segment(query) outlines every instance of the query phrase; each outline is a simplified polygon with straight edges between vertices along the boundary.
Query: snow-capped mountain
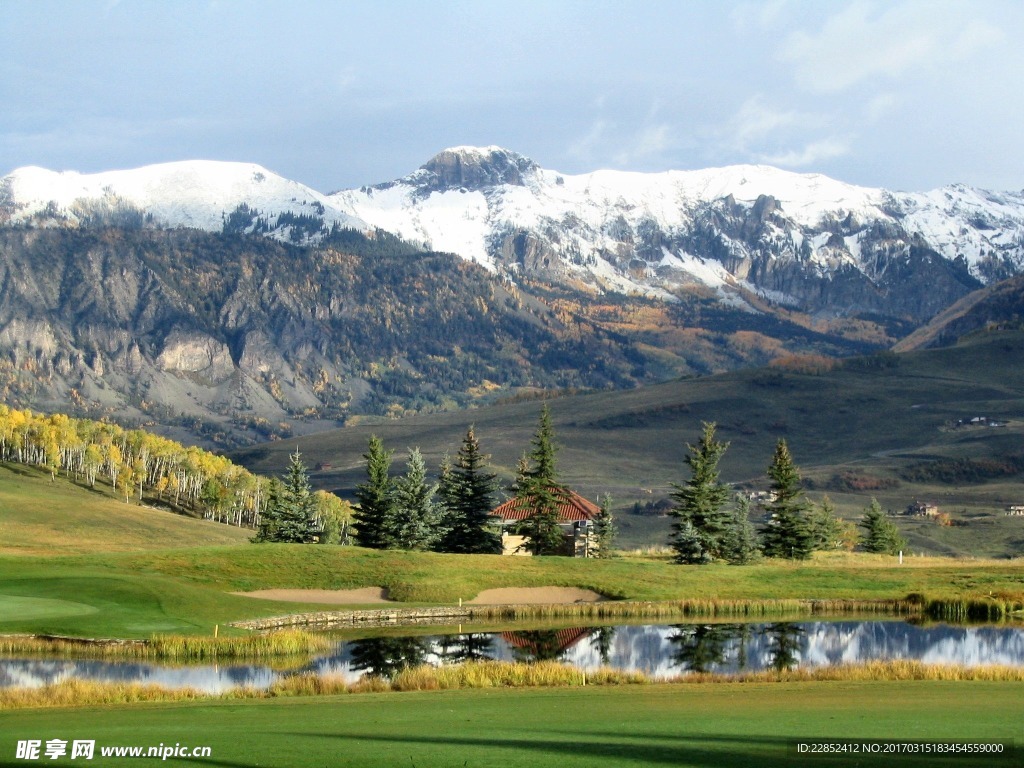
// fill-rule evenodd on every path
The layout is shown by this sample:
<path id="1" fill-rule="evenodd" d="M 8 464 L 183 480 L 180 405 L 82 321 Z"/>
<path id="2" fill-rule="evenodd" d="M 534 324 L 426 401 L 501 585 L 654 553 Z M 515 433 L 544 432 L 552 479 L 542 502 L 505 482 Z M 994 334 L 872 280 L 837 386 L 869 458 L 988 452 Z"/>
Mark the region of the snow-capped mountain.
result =
<path id="1" fill-rule="evenodd" d="M 252 164 L 193 161 L 89 175 L 23 167 L 0 180 L 0 222 L 78 225 L 94 223 L 137 224 L 259 234 L 299 244 L 316 243 L 335 228 L 382 229 L 431 250 L 452 252 L 509 277 L 525 276 L 603 290 L 665 296 L 696 286 L 733 305 L 750 308 L 756 297 L 811 312 L 848 316 L 868 311 L 922 322 L 980 285 L 1024 271 L 1024 193 L 992 193 L 956 184 L 926 193 L 902 193 L 851 185 L 817 174 L 799 174 L 761 165 L 656 173 L 605 171 L 574 175 L 543 169 L 527 157 L 493 146 L 447 148 L 411 174 L 394 181 L 325 195 Z"/>
<path id="2" fill-rule="evenodd" d="M 962 294 L 966 286 L 1017 273 L 1024 267 L 1024 193 L 992 193 L 956 185 L 925 193 L 901 193 L 849 185 L 818 174 L 799 174 L 760 165 L 658 173 L 603 171 L 571 176 L 542 168 L 528 158 L 498 147 L 458 147 L 442 151 L 414 173 L 392 182 L 334 193 L 330 198 L 342 211 L 432 249 L 455 252 L 499 272 L 531 274 L 621 291 L 672 292 L 691 283 L 706 286 L 735 301 L 744 290 L 781 302 L 813 309 L 876 310 L 896 293 L 909 271 L 942 272 L 935 287 L 945 300 Z M 902 314 L 925 315 L 940 308 L 929 301 L 902 309 Z M 837 299 L 852 292 L 864 294 L 850 306 Z M 935 256 L 948 263 L 927 269 Z"/>
<path id="3" fill-rule="evenodd" d="M 5 212 L 11 223 L 58 222 L 75 225 L 97 222 L 119 225 L 148 223 L 153 226 L 172 228 L 194 228 L 210 231 L 257 231 L 284 240 L 303 242 L 316 238 L 322 227 L 337 226 L 365 231 L 367 224 L 337 209 L 324 195 L 254 164 L 212 161 L 186 161 L 154 165 L 136 169 L 90 174 L 52 171 L 35 167 L 21 168 L 0 180 L 0 223 Z"/>

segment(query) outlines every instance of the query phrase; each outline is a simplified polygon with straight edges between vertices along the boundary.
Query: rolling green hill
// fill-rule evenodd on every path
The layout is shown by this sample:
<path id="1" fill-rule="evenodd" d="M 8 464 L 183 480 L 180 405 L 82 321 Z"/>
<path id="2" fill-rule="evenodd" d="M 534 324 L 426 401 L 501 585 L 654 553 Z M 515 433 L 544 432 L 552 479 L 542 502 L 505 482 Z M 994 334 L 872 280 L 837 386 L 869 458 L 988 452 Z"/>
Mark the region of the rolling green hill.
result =
<path id="1" fill-rule="evenodd" d="M 100 485 L 93 491 L 60 478 L 51 481 L 47 472 L 17 464 L 0 464 L 0 554 L 37 555 L 153 550 L 177 547 L 238 544 L 247 541 L 253 533 L 249 530 L 185 516 L 135 503 L 125 504 L 123 497 L 116 498 Z"/>
<path id="2" fill-rule="evenodd" d="M 675 381 L 626 391 L 567 396 L 550 401 L 557 440 L 561 446 L 559 465 L 564 481 L 588 495 L 611 493 L 621 512 L 667 497 L 672 483 L 686 480 L 683 462 L 687 443 L 696 441 L 702 420 L 719 424 L 719 437 L 732 443 L 720 466 L 724 481 L 765 488 L 764 474 L 776 439 L 786 438 L 815 498 L 827 492 L 845 517 L 856 518 L 873 494 L 888 508 L 900 511 L 917 498 L 935 503 L 958 524 L 948 527 L 909 518 L 900 520 L 913 549 L 932 553 L 1004 556 L 1024 551 L 1024 519 L 1003 516 L 1008 504 L 1024 504 L 1024 477 L 1014 460 L 1024 452 L 1024 332 L 1002 331 L 976 335 L 954 347 L 851 359 L 837 364 L 815 359 L 793 358 L 771 367 Z M 395 471 L 402 469 L 406 447 L 418 447 L 435 467 L 445 452 L 455 452 L 468 424 L 474 423 L 483 447 L 507 481 L 512 478 L 518 458 L 528 449 L 542 403 L 519 402 L 460 412 L 367 423 L 299 439 L 272 443 L 235 453 L 235 460 L 263 474 L 278 474 L 286 464 L 288 453 L 298 447 L 310 465 L 331 465 L 313 474 L 315 484 L 346 494 L 363 478 L 363 454 L 370 434 L 378 434 L 396 453 Z M 667 527 L 666 520 L 621 515 L 623 545 L 662 544 Z M 1002 426 L 956 425 L 976 417 L 986 417 Z"/>

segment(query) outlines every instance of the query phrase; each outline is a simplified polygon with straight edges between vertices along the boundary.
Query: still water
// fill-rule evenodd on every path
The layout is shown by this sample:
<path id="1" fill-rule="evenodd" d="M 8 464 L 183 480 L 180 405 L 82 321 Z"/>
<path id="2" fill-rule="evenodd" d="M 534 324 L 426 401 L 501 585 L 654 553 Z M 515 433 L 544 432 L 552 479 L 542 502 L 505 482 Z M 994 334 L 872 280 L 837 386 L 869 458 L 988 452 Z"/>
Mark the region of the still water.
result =
<path id="1" fill-rule="evenodd" d="M 389 676 L 407 665 L 457 663 L 472 659 L 527 661 L 554 659 L 587 671 L 603 666 L 646 673 L 653 678 L 671 677 L 696 671 L 727 672 L 819 667 L 872 661 L 902 659 L 969 666 L 990 665 L 1024 666 L 1024 627 L 935 625 L 923 627 L 895 621 L 816 621 L 744 624 L 627 625 L 371 639 L 340 641 L 333 651 L 287 671 L 251 664 L 175 666 L 153 662 L 0 658 L 0 687 L 37 687 L 73 678 L 163 685 L 170 688 L 191 687 L 214 693 L 241 686 L 264 688 L 289 675 L 311 673 L 339 676 L 353 682 L 367 674 Z"/>

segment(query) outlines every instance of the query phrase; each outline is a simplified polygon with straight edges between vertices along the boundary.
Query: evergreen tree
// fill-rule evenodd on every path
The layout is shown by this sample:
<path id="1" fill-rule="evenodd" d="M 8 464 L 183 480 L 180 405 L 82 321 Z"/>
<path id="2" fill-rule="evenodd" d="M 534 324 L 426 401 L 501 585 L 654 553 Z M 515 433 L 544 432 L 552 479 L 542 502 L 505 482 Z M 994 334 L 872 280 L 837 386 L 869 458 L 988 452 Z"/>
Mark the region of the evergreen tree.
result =
<path id="1" fill-rule="evenodd" d="M 676 554 L 675 559 L 678 563 L 708 562 L 712 559 L 723 557 L 723 540 L 730 525 L 730 516 L 725 507 L 730 492 L 719 480 L 718 463 L 729 445 L 715 440 L 715 424 L 704 422 L 702 433 L 697 445 L 688 445 L 689 452 L 684 461 L 691 471 L 691 478 L 683 485 L 673 484 L 675 491 L 670 495 L 676 504 L 671 513 L 675 519 L 670 544 Z M 687 525 L 695 531 L 700 541 L 700 555 L 698 560 L 690 559 L 696 551 L 689 540 L 691 534 Z M 679 541 L 685 528 L 685 541 Z"/>
<path id="2" fill-rule="evenodd" d="M 541 415 L 538 429 L 531 443 L 533 448 L 529 455 L 529 464 L 522 473 L 517 483 L 516 493 L 517 505 L 521 508 L 529 510 L 530 514 L 519 528 L 527 538 L 525 548 L 534 555 L 560 554 L 564 548 L 564 536 L 559 526 L 558 515 L 559 496 L 565 491 L 558 485 L 556 466 L 556 448 L 549 407 L 545 405 Z"/>
<path id="3" fill-rule="evenodd" d="M 356 540 L 360 546 L 377 549 L 384 549 L 391 543 L 390 532 L 392 521 L 392 495 L 393 485 L 390 475 L 392 452 L 385 449 L 382 441 L 374 435 L 369 438 L 368 451 L 363 457 L 367 463 L 367 481 L 357 486 L 355 490 L 355 495 L 358 502 L 358 509 L 354 515 Z"/>
<path id="4" fill-rule="evenodd" d="M 793 461 L 785 440 L 781 438 L 777 444 L 772 463 L 766 474 L 772 480 L 770 488 L 775 498 L 765 506 L 770 518 L 762 533 L 763 551 L 766 556 L 799 559 L 807 559 L 813 550 L 812 534 L 806 516 L 807 503 L 804 497 L 799 471 Z"/>
<path id="5" fill-rule="evenodd" d="M 594 534 L 596 541 L 598 558 L 606 559 L 612 557 L 613 545 L 617 530 L 611 508 L 611 496 L 606 494 L 600 506 L 600 513 L 594 521 Z"/>
<path id="6" fill-rule="evenodd" d="M 872 498 L 870 505 L 866 508 L 860 526 L 866 530 L 862 542 L 865 551 L 870 552 L 888 554 L 896 554 L 906 548 L 907 540 L 902 536 L 894 523 L 889 520 L 876 499 Z"/>
<path id="7" fill-rule="evenodd" d="M 415 448 L 410 450 L 406 473 L 395 482 L 391 512 L 390 540 L 388 546 L 392 548 L 411 550 L 425 550 L 430 548 L 440 535 L 442 509 L 435 499 L 438 486 L 427 482 L 425 464 L 419 449 Z"/>
<path id="8" fill-rule="evenodd" d="M 463 553 L 501 554 L 501 536 L 497 528 L 499 524 L 491 514 L 495 506 L 494 498 L 498 488 L 497 475 L 488 470 L 487 463 L 490 457 L 482 452 L 472 424 L 468 429 L 454 466 L 446 457 L 441 469 L 439 493 L 445 510 L 443 525 L 446 531 L 439 545 L 440 551 Z"/>
<path id="9" fill-rule="evenodd" d="M 316 501 L 309 483 L 307 470 L 302 460 L 298 450 L 290 456 L 289 467 L 281 485 L 278 501 L 277 521 L 277 542 L 308 543 L 313 541 L 317 531 L 316 518 Z"/>
<path id="10" fill-rule="evenodd" d="M 710 561 L 710 557 L 704 549 L 702 538 L 691 522 L 685 520 L 673 534 L 672 545 L 676 555 L 676 562 L 681 563 L 701 564 Z"/>
<path id="11" fill-rule="evenodd" d="M 255 536 L 252 541 L 256 543 L 278 542 L 278 530 L 280 522 L 280 500 L 283 490 L 281 481 L 277 478 L 272 478 L 268 486 L 266 507 L 261 515 Z"/>
<path id="12" fill-rule="evenodd" d="M 827 495 L 822 498 L 820 504 L 812 505 L 808 514 L 808 521 L 811 533 L 813 549 L 817 551 L 833 551 L 844 547 L 844 535 L 846 528 L 842 520 L 836 516 L 834 506 Z"/>
<path id="13" fill-rule="evenodd" d="M 760 545 L 757 534 L 749 517 L 749 500 L 743 496 L 738 496 L 732 512 L 730 524 L 723 538 L 722 555 L 729 563 L 739 565 L 748 564 L 757 560 L 760 554 Z"/>

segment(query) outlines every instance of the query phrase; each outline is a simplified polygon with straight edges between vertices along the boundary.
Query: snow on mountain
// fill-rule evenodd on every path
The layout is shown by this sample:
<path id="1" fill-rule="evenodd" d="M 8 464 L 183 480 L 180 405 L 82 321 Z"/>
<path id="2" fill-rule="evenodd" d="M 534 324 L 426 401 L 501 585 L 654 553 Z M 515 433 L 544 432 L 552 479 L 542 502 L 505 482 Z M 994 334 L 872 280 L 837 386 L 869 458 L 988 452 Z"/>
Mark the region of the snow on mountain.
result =
<path id="1" fill-rule="evenodd" d="M 266 222 L 266 233 L 281 239 L 307 240 L 309 227 L 317 222 L 328 228 L 334 225 L 365 230 L 365 223 L 336 208 L 327 197 L 297 182 L 283 178 L 255 164 L 212 161 L 185 161 L 148 166 L 136 169 L 89 174 L 57 172 L 35 167 L 19 168 L 2 180 L 5 202 L 12 222 L 19 223 L 41 218 L 76 223 L 96 218 L 119 222 L 133 210 L 149 216 L 155 226 L 197 228 L 209 231 L 221 231 L 232 216 L 237 229 L 254 229 L 261 218 Z"/>
<path id="2" fill-rule="evenodd" d="M 385 230 L 434 250 L 452 252 L 510 277 L 524 275 L 604 290 L 667 296 L 694 285 L 733 305 L 752 309 L 752 296 L 818 313 L 879 312 L 924 320 L 981 284 L 1024 272 L 1024 193 L 992 193 L 959 184 L 924 193 L 904 193 L 851 185 L 817 174 L 800 174 L 760 165 L 645 173 L 602 170 L 573 176 L 542 168 L 529 158 L 499 147 L 462 147 L 443 150 L 416 171 L 395 181 L 324 195 L 252 164 L 194 161 L 88 175 L 23 167 L 0 180 L 0 220 L 37 224 L 139 223 L 263 234 L 294 243 L 315 243 L 334 227 Z"/>
<path id="3" fill-rule="evenodd" d="M 533 272 L 585 282 L 599 288 L 649 292 L 694 283 L 710 287 L 724 297 L 740 287 L 783 301 L 791 287 L 763 278 L 786 262 L 825 280 L 851 267 L 875 281 L 887 267 L 880 260 L 908 254 L 912 245 L 921 244 L 948 260 L 965 259 L 972 277 L 985 281 L 1024 269 L 1024 194 L 994 194 L 958 185 L 916 195 L 851 185 L 817 174 L 800 174 L 765 166 L 742 165 L 701 170 L 646 173 L 607 171 L 570 175 L 540 168 L 534 161 L 499 147 L 457 147 L 443 151 L 414 173 L 392 182 L 330 195 L 336 206 L 367 222 L 437 250 L 452 251 L 498 272 Z"/>

